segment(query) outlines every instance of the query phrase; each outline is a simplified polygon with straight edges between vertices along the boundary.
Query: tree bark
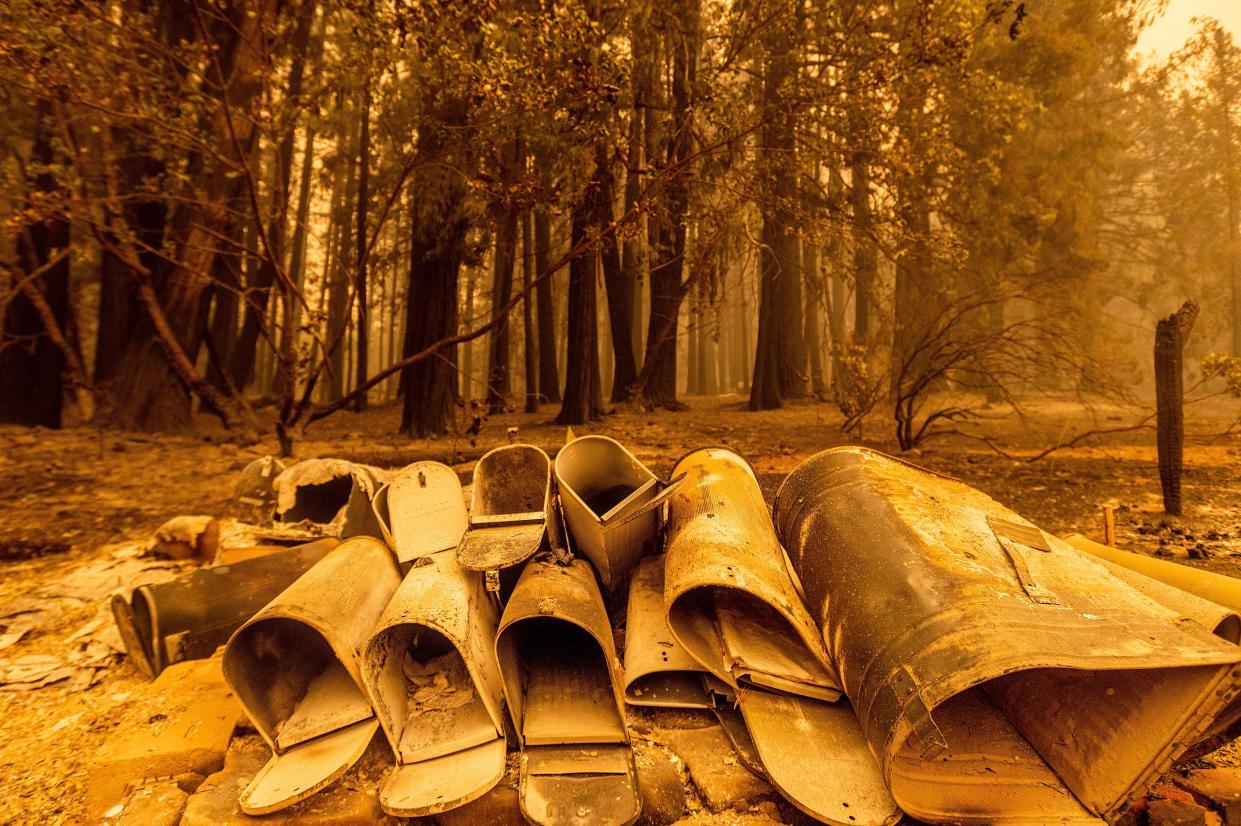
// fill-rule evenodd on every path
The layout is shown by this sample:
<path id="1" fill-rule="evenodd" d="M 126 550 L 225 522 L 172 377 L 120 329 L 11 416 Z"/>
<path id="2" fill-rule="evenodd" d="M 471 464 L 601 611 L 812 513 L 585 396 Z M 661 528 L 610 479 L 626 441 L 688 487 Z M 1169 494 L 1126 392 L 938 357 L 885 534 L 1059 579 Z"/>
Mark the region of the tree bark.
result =
<path id="1" fill-rule="evenodd" d="M 853 342 L 865 348 L 871 334 L 871 319 L 874 291 L 878 276 L 878 260 L 873 241 L 873 222 L 870 195 L 869 154 L 860 151 L 854 153 L 851 162 L 851 177 L 850 198 L 852 209 L 855 291 Z"/>
<path id="2" fill-rule="evenodd" d="M 594 212 L 590 201 L 595 195 L 588 190 L 584 197 L 573 209 L 571 219 L 571 246 L 576 252 L 569 265 L 569 282 L 566 380 L 562 407 L 555 421 L 559 424 L 581 424 L 598 419 L 602 413 L 598 349 L 596 281 L 598 251 L 587 244 L 589 231 L 594 221 Z"/>
<path id="3" fill-rule="evenodd" d="M 534 249 L 536 273 L 541 280 L 536 288 L 538 317 L 539 393 L 544 401 L 555 404 L 561 401 L 556 330 L 557 318 L 554 302 L 554 276 L 548 276 L 551 241 L 551 223 L 547 208 L 539 205 L 534 212 Z"/>
<path id="4" fill-rule="evenodd" d="M 763 104 L 767 114 L 760 132 L 761 153 L 764 159 L 760 185 L 763 193 L 762 228 L 762 248 L 760 252 L 760 282 L 759 327 L 749 407 L 752 411 L 782 407 L 784 399 L 804 395 L 804 353 L 800 336 L 787 334 L 788 319 L 802 319 L 800 244 L 789 222 L 788 211 L 797 197 L 793 114 L 785 99 L 794 71 L 794 33 L 792 15 L 782 15 L 770 24 L 764 45 Z"/>
<path id="5" fill-rule="evenodd" d="M 535 266 L 533 246 L 532 210 L 526 209 L 522 215 L 522 268 L 524 297 L 522 301 L 523 315 L 523 339 L 525 402 L 524 409 L 528 414 L 539 410 L 538 359 L 533 310 L 535 298 L 532 288 Z"/>
<path id="6" fill-rule="evenodd" d="M 674 409 L 682 407 L 677 400 L 677 339 L 679 316 L 686 287 L 682 284 L 686 249 L 689 203 L 690 159 L 693 143 L 692 107 L 701 35 L 700 28 L 700 0 L 680 0 L 675 31 L 669 34 L 675 44 L 672 57 L 672 131 L 668 143 L 668 159 L 665 180 L 666 219 L 652 221 L 652 250 L 655 258 L 650 273 L 650 307 L 643 372 L 646 381 L 641 381 L 642 395 L 650 405 Z M 648 157 L 652 156 L 652 145 L 660 139 L 658 120 L 648 111 Z"/>
<path id="7" fill-rule="evenodd" d="M 360 117 L 357 216 L 355 248 L 355 303 L 357 308 L 355 388 L 363 386 L 369 377 L 368 363 L 369 333 L 369 306 L 367 290 L 369 252 L 367 248 L 370 165 L 370 139 L 371 79 L 368 73 L 363 80 L 363 96 Z M 355 402 L 355 411 L 365 411 L 368 405 L 367 393 L 358 393 Z"/>
<path id="8" fill-rule="evenodd" d="M 818 400 L 826 399 L 826 383 L 824 373 L 822 334 L 823 280 L 821 271 L 819 251 L 816 245 L 807 241 L 803 243 L 803 265 L 806 288 L 804 300 L 804 315 L 803 334 L 810 376 L 810 391 Z"/>
<path id="9" fill-rule="evenodd" d="M 462 398 L 468 401 L 473 399 L 474 385 L 475 381 L 474 372 L 474 341 L 464 342 L 461 351 L 463 362 L 459 392 Z M 476 315 L 474 310 L 477 278 L 477 270 L 473 267 L 468 267 L 466 276 L 464 324 L 471 325 Z"/>
<path id="10" fill-rule="evenodd" d="M 601 247 L 600 251 L 607 302 L 614 365 L 611 396 L 613 403 L 627 400 L 638 374 L 633 340 L 633 285 L 630 273 L 623 267 L 614 229 L 613 198 L 613 177 L 605 143 L 601 141 L 596 144 L 595 162 L 596 192 L 593 205 L 597 232 L 600 238 Z"/>
<path id="11" fill-rule="evenodd" d="M 53 263 L 53 257 L 69 248 L 70 225 L 61 217 L 52 215 L 23 226 L 17 240 L 18 262 L 22 269 L 14 272 L 0 336 L 0 422 L 32 426 L 59 428 L 62 423 L 66 358 L 63 348 L 68 340 L 62 335 L 69 325 L 69 258 L 66 253 Z M 41 112 L 36 121 L 30 161 L 34 165 L 49 166 L 53 159 L 53 150 Z M 47 195 L 57 188 L 52 174 L 41 171 L 32 182 L 34 192 Z M 43 297 L 41 303 L 51 313 L 51 319 L 42 318 L 36 303 L 28 293 Z M 24 291 L 17 286 L 41 268 L 43 273 L 34 277 Z M 37 212 L 38 206 L 32 202 L 31 209 Z"/>
<path id="12" fill-rule="evenodd" d="M 1222 162 L 1226 193 L 1227 247 L 1227 273 L 1231 307 L 1231 338 L 1233 355 L 1241 357 L 1241 250 L 1238 221 L 1241 216 L 1241 188 L 1234 136 L 1233 111 L 1233 83 L 1237 82 L 1234 68 L 1231 64 L 1231 53 L 1233 49 L 1224 29 L 1216 27 L 1215 42 L 1217 78 L 1220 88 L 1221 136 L 1223 145 Z"/>
<path id="13" fill-rule="evenodd" d="M 499 162 L 502 202 L 495 206 L 496 220 L 493 263 L 492 313 L 496 313 L 510 301 L 514 276 L 518 235 L 518 207 L 514 199 L 516 183 L 523 151 L 518 140 L 508 142 L 502 149 Z M 511 367 L 510 326 L 507 315 L 489 334 L 489 353 L 487 399 L 489 412 L 493 415 L 506 411 L 511 388 L 510 377 Z"/>
<path id="14" fill-rule="evenodd" d="M 450 190 L 451 199 L 446 205 L 447 224 L 442 225 L 431 216 L 418 214 L 418 206 L 414 205 L 405 339 L 402 357 L 408 357 L 443 339 L 458 334 L 458 281 L 466 224 L 460 216 L 462 194 L 456 181 L 442 181 Z M 405 369 L 406 373 L 401 432 L 416 438 L 440 436 L 451 431 L 457 399 L 456 346 L 446 348 L 434 357 L 417 362 Z"/>
<path id="15" fill-rule="evenodd" d="M 325 288 L 328 294 L 325 343 L 332 350 L 328 355 L 329 361 L 327 401 L 331 402 L 343 397 L 346 384 L 346 362 L 348 351 L 346 336 L 348 325 L 347 313 L 349 293 L 348 261 L 352 260 L 350 255 L 352 234 L 349 230 L 349 206 L 355 194 L 357 165 L 352 161 L 352 153 L 339 160 L 334 187 L 333 216 L 330 223 L 335 229 L 334 252 L 329 255 L 329 264 L 325 271 Z"/>
<path id="16" fill-rule="evenodd" d="M 1184 424 L 1183 419 L 1183 380 L 1182 357 L 1184 346 L 1199 312 L 1198 304 L 1191 300 L 1185 302 L 1178 311 L 1157 323 L 1154 350 L 1157 418 L 1157 441 L 1159 470 L 1165 513 L 1181 516 L 1182 510 L 1181 480 L 1183 469 Z"/>
<path id="17" fill-rule="evenodd" d="M 197 392 L 205 403 L 212 404 L 201 390 L 211 385 L 188 378 L 185 368 L 192 369 L 202 338 L 200 303 L 209 284 L 217 249 L 216 240 L 228 219 L 228 205 L 240 190 L 244 176 L 227 176 L 227 170 L 209 165 L 198 172 L 206 182 L 197 197 L 184 203 L 172 220 L 172 231 L 178 243 L 170 265 L 154 272 L 138 273 L 140 294 L 146 288 L 154 302 L 142 301 L 146 309 L 117 359 L 109 395 L 110 417 L 119 425 L 144 430 L 182 430 L 190 427 L 190 390 Z M 246 109 L 260 92 L 265 76 L 266 35 L 274 30 L 279 0 L 263 0 L 256 4 L 233 8 L 227 25 L 215 27 L 221 47 L 208 65 L 207 76 L 218 98 L 216 107 L 204 124 L 205 138 L 239 166 L 248 166 L 256 128 Z M 174 334 L 173 340 L 164 340 L 159 327 Z"/>

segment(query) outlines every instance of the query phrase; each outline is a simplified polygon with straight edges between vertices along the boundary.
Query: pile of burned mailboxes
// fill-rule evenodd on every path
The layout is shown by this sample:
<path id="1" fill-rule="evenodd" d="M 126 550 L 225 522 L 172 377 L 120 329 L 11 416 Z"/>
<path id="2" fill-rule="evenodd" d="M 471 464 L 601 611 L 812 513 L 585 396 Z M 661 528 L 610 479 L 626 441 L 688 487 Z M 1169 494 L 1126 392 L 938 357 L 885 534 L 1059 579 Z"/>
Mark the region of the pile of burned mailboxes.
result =
<path id="1" fill-rule="evenodd" d="M 477 461 L 468 510 L 457 475 L 445 465 L 419 461 L 390 477 L 354 465 L 302 495 L 274 485 L 278 513 L 341 520 L 342 537 L 205 571 L 117 600 L 115 613 L 135 662 L 152 674 L 178 657 L 205 656 L 226 638 L 223 672 L 274 755 L 240 796 L 247 814 L 272 813 L 312 795 L 343 775 L 381 729 L 395 762 L 378 791 L 384 810 L 399 817 L 435 814 L 479 798 L 502 778 L 509 748 L 519 749 L 519 796 L 524 817 L 538 824 L 629 824 L 641 813 L 624 704 L 714 709 L 742 759 L 808 815 L 830 824 L 891 824 L 905 813 L 933 823 L 1095 823 L 1115 816 L 1173 763 L 1229 738 L 1241 713 L 1241 622 L 1232 608 L 1190 593 L 1198 588 L 1152 571 L 1141 573 L 1082 539 L 1051 537 L 974 488 L 872 451 L 842 447 L 813 456 L 783 481 L 770 512 L 750 464 L 728 448 L 704 448 L 680 459 L 666 484 L 612 438 L 588 436 L 567 443 L 553 461 L 537 446 L 517 444 L 496 449 Z M 624 666 L 615 646 L 608 605 L 625 611 Z M 222 575 L 230 587 L 209 589 L 198 580 Z"/>

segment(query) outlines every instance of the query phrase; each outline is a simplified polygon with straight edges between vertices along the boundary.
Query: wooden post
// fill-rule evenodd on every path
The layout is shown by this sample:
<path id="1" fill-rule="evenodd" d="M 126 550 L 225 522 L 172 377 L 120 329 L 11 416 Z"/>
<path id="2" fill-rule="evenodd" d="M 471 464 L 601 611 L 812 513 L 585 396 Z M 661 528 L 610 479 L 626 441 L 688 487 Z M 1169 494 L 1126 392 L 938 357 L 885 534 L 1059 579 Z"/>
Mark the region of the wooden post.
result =
<path id="1" fill-rule="evenodd" d="M 1180 484 L 1183 466 L 1183 384 L 1182 365 L 1184 344 L 1199 312 L 1199 305 L 1190 299 L 1175 313 L 1157 323 L 1154 350 L 1157 417 L 1157 442 L 1159 469 L 1165 512 L 1174 515 L 1181 515 L 1182 507 Z"/>
<path id="2" fill-rule="evenodd" d="M 1111 505 L 1102 505 L 1104 528 L 1104 544 L 1110 547 L 1115 547 L 1115 507 Z"/>

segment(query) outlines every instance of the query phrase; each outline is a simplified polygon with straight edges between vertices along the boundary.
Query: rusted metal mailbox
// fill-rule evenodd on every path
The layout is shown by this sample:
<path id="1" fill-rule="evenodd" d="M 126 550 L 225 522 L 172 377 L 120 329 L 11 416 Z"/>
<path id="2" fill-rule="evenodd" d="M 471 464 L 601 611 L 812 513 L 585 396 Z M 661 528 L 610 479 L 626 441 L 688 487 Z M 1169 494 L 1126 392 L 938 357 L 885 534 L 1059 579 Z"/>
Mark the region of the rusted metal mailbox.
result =
<path id="1" fill-rule="evenodd" d="M 805 590 L 807 601 L 895 799 L 906 812 L 923 821 L 960 823 L 1094 822 L 1114 817 L 1151 783 L 1241 692 L 1241 649 L 1172 610 L 983 494 L 962 483 L 863 448 L 837 448 L 814 456 L 786 478 L 775 499 L 774 520 Z"/>

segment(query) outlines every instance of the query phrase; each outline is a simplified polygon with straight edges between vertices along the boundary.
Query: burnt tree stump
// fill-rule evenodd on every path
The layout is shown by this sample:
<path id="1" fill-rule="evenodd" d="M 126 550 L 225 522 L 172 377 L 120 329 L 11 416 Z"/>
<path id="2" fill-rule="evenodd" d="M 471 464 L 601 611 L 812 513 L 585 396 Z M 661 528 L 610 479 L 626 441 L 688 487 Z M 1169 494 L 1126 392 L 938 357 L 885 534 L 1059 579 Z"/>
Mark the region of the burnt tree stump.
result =
<path id="1" fill-rule="evenodd" d="M 1183 420 L 1183 348 L 1199 312 L 1199 306 L 1194 300 L 1185 301 L 1179 311 L 1157 322 L 1154 349 L 1157 425 L 1158 463 L 1165 513 L 1180 516 L 1182 509 L 1181 486 L 1184 435 Z"/>

